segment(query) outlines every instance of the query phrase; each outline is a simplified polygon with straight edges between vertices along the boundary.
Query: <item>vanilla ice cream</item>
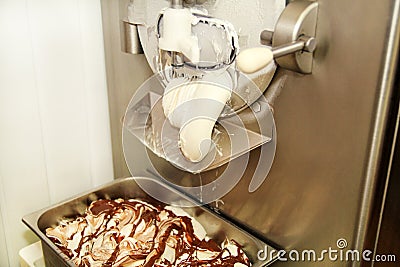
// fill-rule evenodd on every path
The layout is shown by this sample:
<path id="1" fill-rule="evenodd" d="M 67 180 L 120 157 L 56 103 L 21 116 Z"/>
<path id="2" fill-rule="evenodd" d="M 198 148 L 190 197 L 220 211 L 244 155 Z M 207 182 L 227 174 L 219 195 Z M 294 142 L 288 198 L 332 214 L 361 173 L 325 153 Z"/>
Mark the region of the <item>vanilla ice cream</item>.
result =
<path id="1" fill-rule="evenodd" d="M 184 156 L 192 162 L 199 162 L 206 156 L 210 149 L 212 144 L 212 133 L 216 122 L 224 108 L 226 103 L 231 98 L 233 84 L 232 79 L 227 71 L 219 74 L 215 73 L 205 75 L 202 79 L 198 80 L 189 81 L 185 78 L 180 78 L 172 80 L 167 86 L 164 93 L 162 103 L 165 115 L 172 125 L 180 129 L 179 136 L 180 148 Z"/>

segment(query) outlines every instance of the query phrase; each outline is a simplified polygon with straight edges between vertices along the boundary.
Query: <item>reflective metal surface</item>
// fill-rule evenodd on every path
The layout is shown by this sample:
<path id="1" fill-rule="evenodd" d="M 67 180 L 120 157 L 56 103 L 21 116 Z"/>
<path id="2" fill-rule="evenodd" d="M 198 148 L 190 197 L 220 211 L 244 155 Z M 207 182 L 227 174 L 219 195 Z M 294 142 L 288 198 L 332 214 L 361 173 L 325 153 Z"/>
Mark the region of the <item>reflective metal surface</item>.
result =
<path id="1" fill-rule="evenodd" d="M 134 24 L 124 20 L 122 21 L 121 22 L 121 50 L 126 53 L 135 54 L 144 54 L 143 49 L 140 42 L 138 32 L 137 25 Z"/>
<path id="2" fill-rule="evenodd" d="M 272 50 L 274 58 L 277 58 L 285 56 L 289 54 L 290 54 L 298 52 L 306 52 L 313 53 L 316 47 L 316 42 L 314 37 L 300 37 L 298 40 L 293 43 L 288 44 L 276 47 L 275 46 Z"/>
<path id="3" fill-rule="evenodd" d="M 324 44 L 316 49 L 313 74 L 309 76 L 291 75 L 275 105 L 275 114 L 278 136 L 277 155 L 269 177 L 260 190 L 252 194 L 246 194 L 246 180 L 225 198 L 223 210 L 248 226 L 287 248 L 324 250 L 330 247 L 336 248 L 336 241 L 340 238 L 346 238 L 349 248 L 363 248 L 363 242 L 356 243 L 357 239 L 366 235 L 367 227 L 356 233 L 360 226 L 368 224 L 371 215 L 365 212 L 373 200 L 373 194 L 365 194 L 364 188 L 371 192 L 375 191 L 376 175 L 366 175 L 366 169 L 378 163 L 379 151 L 370 148 L 378 145 L 377 138 L 383 138 L 385 133 L 381 116 L 379 125 L 370 124 L 379 110 L 383 108 L 387 110 L 392 89 L 388 83 L 394 76 L 382 76 L 388 43 L 396 40 L 389 40 L 389 33 L 394 7 L 398 7 L 398 1 L 383 2 L 365 5 L 365 1 L 319 1 L 320 7 L 316 35 L 318 42 Z M 332 262 L 328 260 L 323 263 L 314 263 L 315 266 L 350 266 L 351 262 Z M 308 262 L 296 264 L 300 266 L 309 266 L 314 264 Z M 384 106 L 377 101 L 380 94 L 380 101 L 386 102 Z M 376 159 L 372 162 L 366 160 L 371 156 Z M 254 162 L 257 161 L 257 154 L 253 153 Z M 368 47 L 363 47 L 362 43 L 369 43 Z M 292 265 L 288 263 L 281 263 L 277 265 Z"/>
<path id="4" fill-rule="evenodd" d="M 318 9 L 318 1 L 313 2 L 306 0 L 298 0 L 290 3 L 282 13 L 276 25 L 272 41 L 272 46 L 277 47 L 299 41 L 302 36 L 310 37 L 314 37 L 316 32 Z M 313 60 L 313 50 L 308 52 L 304 51 L 300 51 L 276 59 L 277 63 L 283 68 L 307 74 L 312 72 Z M 299 49 L 302 50 L 304 45 Z"/>
<path id="5" fill-rule="evenodd" d="M 47 267 L 74 266 L 76 265 L 54 245 L 50 239 L 46 237 L 45 230 L 49 227 L 54 227 L 65 218 L 72 218 L 85 212 L 87 206 L 93 201 L 99 199 L 113 199 L 120 198 L 129 199 L 134 198 L 147 201 L 151 204 L 158 204 L 158 201 L 147 195 L 146 191 L 150 189 L 168 197 L 172 203 L 179 205 L 183 203 L 192 201 L 181 193 L 163 184 L 152 179 L 144 178 L 128 178 L 124 179 L 118 179 L 108 184 L 55 205 L 28 215 L 23 218 L 24 223 L 34 231 L 41 240 L 44 248 L 44 256 Z M 217 215 L 202 207 L 197 206 L 190 208 L 183 208 L 187 213 L 203 225 L 209 237 L 220 244 L 227 238 L 235 240 L 240 244 L 252 263 L 257 267 L 266 266 L 276 259 L 269 258 L 261 262 L 257 258 L 258 251 L 266 248 L 271 249 L 273 248 L 248 234 Z M 137 183 L 140 183 L 140 188 Z"/>
<path id="6" fill-rule="evenodd" d="M 341 238 L 346 239 L 349 249 L 361 249 L 365 246 L 372 223 L 372 206 L 379 194 L 377 171 L 385 165 L 382 158 L 384 138 L 388 133 L 386 119 L 391 109 L 392 84 L 396 57 L 394 52 L 398 47 L 398 22 L 399 1 L 345 0 L 320 0 L 316 32 L 316 38 L 319 45 L 315 51 L 312 75 L 305 76 L 288 72 L 285 86 L 276 98 L 274 109 L 278 138 L 276 157 L 270 173 L 261 187 L 253 193 L 248 193 L 248 186 L 259 157 L 259 150 L 250 153 L 250 163 L 240 184 L 219 202 L 215 204 L 225 215 L 261 237 L 272 241 L 288 249 L 313 249 L 321 251 L 330 247 L 337 249 L 336 241 Z M 178 183 L 195 184 L 200 182 L 187 173 L 175 170 L 164 161 L 159 160 L 157 168 L 163 169 L 163 173 Z M 333 261 L 327 259 L 321 262 L 279 262 L 275 266 L 360 266 L 360 262 Z M 145 69 L 143 61 L 127 60 L 114 66 L 108 65 L 111 75 L 120 75 L 119 70 L 142 80 L 142 74 L 126 73 L 123 67 Z M 116 114 L 123 116 L 119 106 L 127 105 L 117 90 L 110 90 L 114 126 L 122 126 L 115 121 Z M 125 85 L 133 93 L 136 87 L 128 81 Z M 126 171 L 116 170 L 116 176 L 128 175 Z M 218 171 L 205 175 L 211 181 Z M 393 240 L 400 240 L 400 236 L 388 234 Z M 114 53 L 113 48 L 108 46 L 106 54 Z M 136 172 L 146 172 L 146 166 Z M 141 146 L 136 142 L 132 142 L 132 146 Z M 119 134 L 113 137 L 118 140 Z M 111 1 L 115 6 L 117 1 Z"/>
<path id="7" fill-rule="evenodd" d="M 366 233 L 370 227 L 368 219 L 373 216 L 374 198 L 377 193 L 376 189 L 378 185 L 381 169 L 384 165 L 386 169 L 392 167 L 384 161 L 391 160 L 385 158 L 382 154 L 389 152 L 383 151 L 385 147 L 385 141 L 393 142 L 396 137 L 388 136 L 389 129 L 390 115 L 393 116 L 397 110 L 393 110 L 398 104 L 398 102 L 394 104 L 392 99 L 394 90 L 398 90 L 398 84 L 394 88 L 397 70 L 399 64 L 398 60 L 400 45 L 400 1 L 393 1 L 390 19 L 387 23 L 389 25 L 386 38 L 386 44 L 382 58 L 382 67 L 380 71 L 380 80 L 377 86 L 378 92 L 376 96 L 376 110 L 371 123 L 372 129 L 370 133 L 370 143 L 368 149 L 368 157 L 365 172 L 364 170 L 365 180 L 361 209 L 360 210 L 360 219 L 357 231 L 356 240 L 356 247 L 362 247 L 366 242 L 367 237 Z M 382 178 L 387 181 L 388 177 L 385 176 Z M 376 233 L 379 237 L 379 228 Z M 400 242 L 400 237 L 397 238 Z"/>

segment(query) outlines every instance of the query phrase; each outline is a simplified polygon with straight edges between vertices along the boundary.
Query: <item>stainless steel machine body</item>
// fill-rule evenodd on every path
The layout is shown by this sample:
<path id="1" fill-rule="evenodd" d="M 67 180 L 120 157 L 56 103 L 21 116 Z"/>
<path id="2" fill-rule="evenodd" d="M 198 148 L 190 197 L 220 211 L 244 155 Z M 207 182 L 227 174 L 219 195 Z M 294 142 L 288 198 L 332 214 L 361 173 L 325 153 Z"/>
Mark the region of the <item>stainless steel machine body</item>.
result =
<path id="1" fill-rule="evenodd" d="M 337 248 L 337 240 L 346 239 L 348 248 L 360 250 L 367 249 L 374 250 L 378 253 L 393 253 L 400 260 L 399 244 L 400 240 L 399 216 L 389 213 L 398 211 L 400 200 L 396 195 L 400 191 L 398 182 L 399 148 L 396 144 L 399 98 L 399 75 L 396 75 L 399 46 L 399 0 L 377 1 L 367 0 L 318 0 L 319 6 L 316 32 L 317 48 L 314 53 L 313 72 L 310 76 L 287 72 L 288 77 L 284 87 L 274 106 L 274 113 L 278 136 L 276 158 L 267 179 L 255 193 L 248 193 L 248 186 L 259 156 L 257 149 L 250 153 L 250 163 L 240 183 L 218 203 L 218 210 L 226 217 L 260 237 L 287 249 L 322 251 L 330 247 Z M 120 51 L 119 22 L 125 15 L 126 1 L 104 0 L 102 4 L 111 118 L 115 172 L 116 177 L 130 176 L 123 159 L 121 133 L 122 129 L 121 118 L 132 95 L 142 82 L 152 74 L 143 55 L 128 55 Z M 371 262 L 328 260 L 320 262 L 278 262 L 275 266 L 370 266 Z M 172 178 L 190 180 L 191 175 L 172 171 L 166 162 L 160 159 L 158 163 L 161 169 L 165 166 Z M 131 144 L 141 150 L 141 143 L 133 140 Z M 383 266 L 398 266 L 395 262 Z"/>

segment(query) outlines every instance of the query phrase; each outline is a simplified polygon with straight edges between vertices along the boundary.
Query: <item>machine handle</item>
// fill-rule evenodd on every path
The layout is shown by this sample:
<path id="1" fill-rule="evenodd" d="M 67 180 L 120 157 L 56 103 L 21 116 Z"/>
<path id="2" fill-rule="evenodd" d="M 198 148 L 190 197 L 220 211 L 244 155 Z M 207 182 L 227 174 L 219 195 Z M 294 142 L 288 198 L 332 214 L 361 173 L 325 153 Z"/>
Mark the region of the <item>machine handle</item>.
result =
<path id="1" fill-rule="evenodd" d="M 312 72 L 314 57 L 314 51 L 316 47 L 316 30 L 318 10 L 318 2 L 306 0 L 292 0 L 286 7 L 281 14 L 277 22 L 273 31 L 269 30 L 262 31 L 260 37 L 262 45 L 272 46 L 272 49 L 266 47 L 247 50 L 243 51 L 238 57 L 237 64 L 239 69 L 246 73 L 252 73 L 261 69 L 267 65 L 275 58 L 278 65 L 283 68 L 305 74 L 311 74 Z"/>
<path id="2" fill-rule="evenodd" d="M 283 56 L 301 51 L 304 52 L 308 52 L 313 53 L 316 47 L 316 41 L 314 37 L 300 36 L 297 41 L 287 44 L 272 48 L 266 47 L 259 47 L 247 49 L 239 53 L 236 60 L 238 69 L 243 72 L 248 74 L 256 72 L 267 66 L 274 58 L 278 58 Z"/>
<path id="3" fill-rule="evenodd" d="M 301 51 L 313 53 L 316 47 L 316 41 L 314 37 L 311 37 L 301 36 L 296 42 L 272 48 L 273 57 L 276 58 L 280 57 L 297 52 Z"/>

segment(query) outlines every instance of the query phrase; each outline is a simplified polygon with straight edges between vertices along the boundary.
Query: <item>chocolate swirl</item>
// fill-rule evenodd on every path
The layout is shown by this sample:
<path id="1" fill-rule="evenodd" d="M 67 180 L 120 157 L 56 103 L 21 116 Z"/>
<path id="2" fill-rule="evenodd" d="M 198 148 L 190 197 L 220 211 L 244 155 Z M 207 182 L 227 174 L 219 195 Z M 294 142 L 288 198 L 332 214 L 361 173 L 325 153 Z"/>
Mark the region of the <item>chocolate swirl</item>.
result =
<path id="1" fill-rule="evenodd" d="M 239 245 L 233 240 L 226 240 L 221 246 L 206 237 L 196 233 L 194 225 L 194 219 L 188 216 L 178 216 L 170 209 L 152 205 L 146 202 L 138 200 L 128 200 L 119 199 L 115 200 L 98 200 L 91 203 L 84 215 L 79 217 L 72 221 L 62 223 L 56 227 L 46 229 L 46 235 L 78 266 L 107 266 L 111 267 L 118 266 L 141 266 L 145 267 L 156 266 L 162 267 L 177 266 L 187 267 L 192 266 L 232 266 L 237 267 L 250 266 L 249 260 Z"/>

